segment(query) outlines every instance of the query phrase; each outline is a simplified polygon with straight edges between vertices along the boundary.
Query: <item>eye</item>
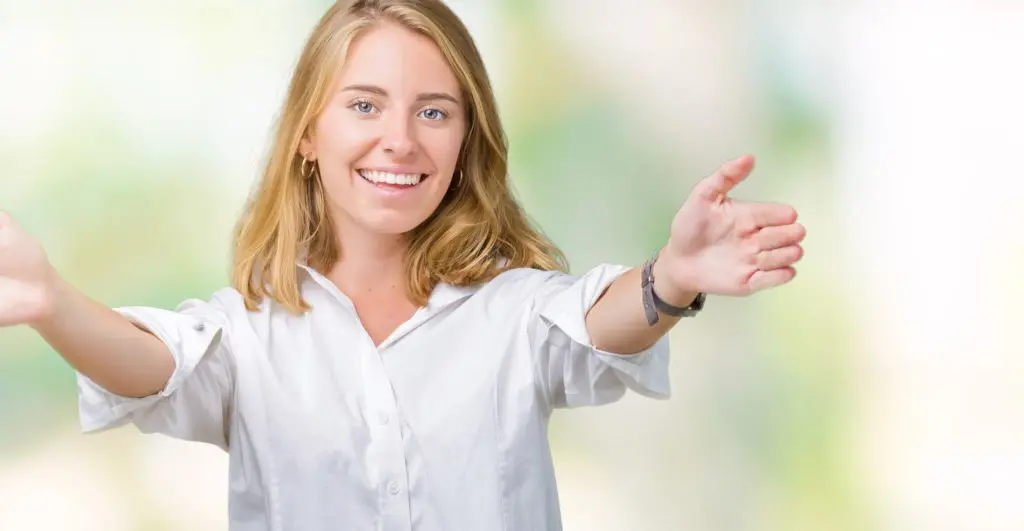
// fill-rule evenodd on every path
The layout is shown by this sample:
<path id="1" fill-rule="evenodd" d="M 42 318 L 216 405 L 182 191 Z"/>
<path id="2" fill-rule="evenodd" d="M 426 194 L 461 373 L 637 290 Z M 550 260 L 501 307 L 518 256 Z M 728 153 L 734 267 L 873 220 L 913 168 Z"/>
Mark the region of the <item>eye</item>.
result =
<path id="1" fill-rule="evenodd" d="M 359 113 L 364 114 L 369 114 L 375 111 L 376 109 L 374 105 L 368 101 L 364 100 L 357 100 L 352 104 L 348 107 Z"/>
<path id="2" fill-rule="evenodd" d="M 448 117 L 448 114 L 441 110 L 436 108 L 428 108 L 421 111 L 420 116 L 428 120 L 432 121 L 436 121 L 443 120 Z"/>

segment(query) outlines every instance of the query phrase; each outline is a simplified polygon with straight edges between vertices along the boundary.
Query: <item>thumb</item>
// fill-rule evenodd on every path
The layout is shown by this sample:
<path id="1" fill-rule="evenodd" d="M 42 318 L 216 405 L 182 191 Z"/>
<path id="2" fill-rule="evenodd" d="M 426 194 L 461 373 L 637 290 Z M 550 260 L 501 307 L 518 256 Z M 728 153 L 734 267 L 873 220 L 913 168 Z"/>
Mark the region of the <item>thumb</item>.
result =
<path id="1" fill-rule="evenodd" d="M 716 200 L 726 195 L 739 183 L 747 177 L 754 167 L 754 157 L 750 155 L 744 155 L 725 163 L 714 173 L 698 183 L 697 188 L 701 197 L 708 200 Z"/>

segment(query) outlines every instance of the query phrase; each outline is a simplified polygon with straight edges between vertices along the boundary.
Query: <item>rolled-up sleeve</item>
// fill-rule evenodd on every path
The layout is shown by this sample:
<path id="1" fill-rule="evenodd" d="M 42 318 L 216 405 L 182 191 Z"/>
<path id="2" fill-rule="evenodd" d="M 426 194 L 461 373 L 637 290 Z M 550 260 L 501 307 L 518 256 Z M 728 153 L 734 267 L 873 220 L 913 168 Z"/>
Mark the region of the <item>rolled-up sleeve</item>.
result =
<path id="1" fill-rule="evenodd" d="M 175 438 L 210 443 L 227 449 L 227 423 L 230 416 L 234 374 L 233 361 L 227 338 L 227 319 L 223 305 L 215 296 L 211 301 L 187 300 L 174 311 L 145 307 L 124 307 L 115 310 L 138 327 L 149 331 L 167 346 L 174 360 L 175 368 L 164 389 L 149 397 L 131 398 L 117 395 L 100 386 L 81 373 L 77 373 L 80 426 L 85 433 L 105 430 L 133 422 L 142 433 L 161 433 Z"/>
<path id="2" fill-rule="evenodd" d="M 650 398 L 665 399 L 670 396 L 669 365 L 669 343 L 666 335 L 647 349 L 634 354 L 619 354 L 603 351 L 593 346 L 585 321 L 586 314 L 611 283 L 630 268 L 617 265 L 600 265 L 579 277 L 552 272 L 542 285 L 533 305 L 534 316 L 531 320 L 531 347 L 535 354 L 537 378 L 550 407 L 571 407 L 608 404 L 621 398 L 628 389 Z"/>

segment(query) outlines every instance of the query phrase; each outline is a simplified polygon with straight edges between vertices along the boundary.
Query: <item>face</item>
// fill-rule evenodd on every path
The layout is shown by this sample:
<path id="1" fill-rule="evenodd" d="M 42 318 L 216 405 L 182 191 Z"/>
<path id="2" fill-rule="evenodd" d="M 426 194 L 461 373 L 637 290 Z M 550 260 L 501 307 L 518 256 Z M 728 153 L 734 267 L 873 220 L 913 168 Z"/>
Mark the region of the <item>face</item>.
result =
<path id="1" fill-rule="evenodd" d="M 350 224 L 374 233 L 394 235 L 408 232 L 426 220 L 439 205 L 451 183 L 466 130 L 466 120 L 459 84 L 439 49 L 428 38 L 393 24 L 385 23 L 367 31 L 354 42 L 326 107 L 317 118 L 310 133 L 301 143 L 301 154 L 318 161 L 322 183 L 336 226 L 343 231 Z"/>

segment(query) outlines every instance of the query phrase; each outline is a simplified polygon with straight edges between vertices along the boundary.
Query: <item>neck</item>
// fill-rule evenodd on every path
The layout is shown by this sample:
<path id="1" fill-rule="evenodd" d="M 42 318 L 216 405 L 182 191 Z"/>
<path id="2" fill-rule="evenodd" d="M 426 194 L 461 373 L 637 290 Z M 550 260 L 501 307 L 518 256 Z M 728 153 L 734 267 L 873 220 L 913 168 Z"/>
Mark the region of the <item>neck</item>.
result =
<path id="1" fill-rule="evenodd" d="M 367 297 L 405 295 L 406 279 L 404 264 L 407 242 L 404 235 L 384 235 L 377 233 L 370 233 L 347 224 L 347 230 L 337 230 L 337 235 L 340 252 L 339 260 L 331 269 L 327 276 L 340 290 L 352 299 L 361 299 Z"/>

